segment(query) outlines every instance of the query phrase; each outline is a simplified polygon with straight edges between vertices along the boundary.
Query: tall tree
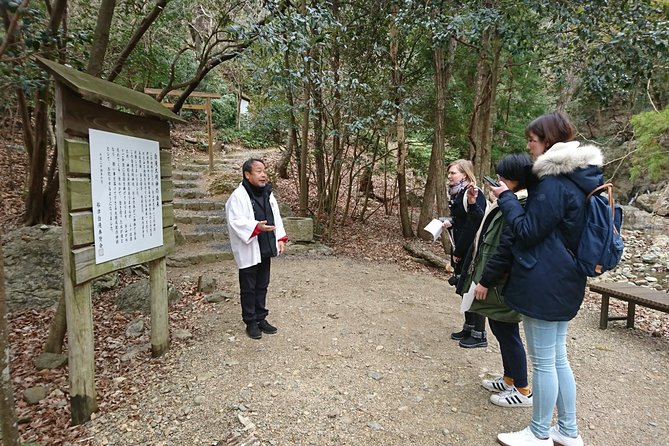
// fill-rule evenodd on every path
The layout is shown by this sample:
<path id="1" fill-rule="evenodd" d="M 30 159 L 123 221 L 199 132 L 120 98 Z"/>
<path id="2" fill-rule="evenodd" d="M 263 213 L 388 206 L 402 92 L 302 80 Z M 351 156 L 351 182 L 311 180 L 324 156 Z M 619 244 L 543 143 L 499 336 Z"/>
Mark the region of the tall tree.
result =
<path id="1" fill-rule="evenodd" d="M 403 106 L 403 96 L 402 92 L 403 82 L 402 69 L 399 57 L 399 46 L 400 38 L 397 23 L 398 7 L 392 4 L 391 11 L 389 37 L 389 55 L 392 68 L 391 87 L 391 95 L 395 110 L 395 123 L 397 151 L 397 177 L 399 200 L 400 220 L 402 233 L 405 238 L 410 238 L 414 236 L 409 210 L 407 192 L 406 164 L 408 153 L 408 148 L 405 136 L 405 120 Z"/>
<path id="2" fill-rule="evenodd" d="M 299 166 L 299 212 L 302 217 L 308 215 L 309 185 L 308 169 L 309 159 L 309 142 L 310 88 L 311 82 L 310 78 L 311 72 L 311 47 L 304 48 L 303 61 L 304 73 L 302 99 L 302 121 L 300 130 L 301 136 Z M 300 12 L 304 21 L 305 35 L 309 35 L 309 22 L 307 14 L 307 0 L 301 0 L 300 7 Z"/>
<path id="3" fill-rule="evenodd" d="M 444 61 L 444 51 L 440 45 L 436 46 L 433 52 L 433 57 L 435 92 L 434 135 L 429 167 L 418 224 L 420 238 L 427 240 L 431 239 L 432 235 L 423 229 L 435 215 L 434 210 L 435 201 L 437 208 L 437 214 L 441 216 L 446 215 L 445 211 L 447 207 L 444 155 L 445 135 L 444 121 L 445 117 L 445 90 L 453 70 L 453 64 L 455 57 L 455 51 L 457 47 L 457 41 L 453 35 L 448 39 L 447 54 L 448 60 Z"/>

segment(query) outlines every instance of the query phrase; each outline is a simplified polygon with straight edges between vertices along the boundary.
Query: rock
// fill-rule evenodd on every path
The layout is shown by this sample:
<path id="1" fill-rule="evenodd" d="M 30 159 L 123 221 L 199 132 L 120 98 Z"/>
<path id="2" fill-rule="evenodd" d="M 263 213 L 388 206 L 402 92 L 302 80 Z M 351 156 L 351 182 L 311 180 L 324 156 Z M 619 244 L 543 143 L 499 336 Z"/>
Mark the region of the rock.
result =
<path id="1" fill-rule="evenodd" d="M 205 293 L 210 293 L 216 290 L 217 286 L 217 279 L 212 275 L 201 275 L 198 280 L 198 291 Z"/>
<path id="2" fill-rule="evenodd" d="M 313 219 L 306 217 L 284 217 L 282 218 L 286 232 L 290 241 L 297 242 L 313 242 Z"/>
<path id="3" fill-rule="evenodd" d="M 29 405 L 36 404 L 43 399 L 48 395 L 47 389 L 42 386 L 37 386 L 35 387 L 27 388 L 24 392 L 24 399 Z"/>
<path id="4" fill-rule="evenodd" d="M 177 339 L 184 340 L 192 338 L 193 336 L 191 332 L 187 330 L 183 329 L 174 329 L 172 335 Z"/>
<path id="5" fill-rule="evenodd" d="M 368 376 L 373 379 L 377 381 L 379 381 L 383 379 L 384 375 L 380 372 L 374 371 L 370 371 L 369 373 L 368 371 Z"/>
<path id="6" fill-rule="evenodd" d="M 637 196 L 636 204 L 645 211 L 664 217 L 669 216 L 669 184 L 664 189 Z"/>
<path id="7" fill-rule="evenodd" d="M 206 402 L 206 398 L 203 396 L 196 396 L 194 399 L 194 404 L 197 406 L 199 406 L 205 403 Z"/>
<path id="8" fill-rule="evenodd" d="M 92 294 L 99 294 L 102 292 L 115 288 L 120 282 L 119 278 L 119 274 L 116 272 L 112 272 L 101 277 L 93 281 L 92 286 Z"/>
<path id="9" fill-rule="evenodd" d="M 37 370 L 51 369 L 55 369 L 64 366 L 68 361 L 67 355 L 46 352 L 41 354 L 33 360 L 33 364 L 34 364 Z"/>
<path id="10" fill-rule="evenodd" d="M 126 337 L 133 338 L 139 337 L 143 334 L 144 330 L 144 322 L 143 318 L 137 318 L 130 323 L 127 327 L 125 333 Z"/>
<path id="11" fill-rule="evenodd" d="M 2 236 L 5 276 L 5 295 L 8 311 L 38 308 L 49 308 L 58 302 L 62 293 L 63 281 L 62 242 L 62 229 L 57 226 L 38 225 L 40 226 L 23 227 Z"/>
<path id="12" fill-rule="evenodd" d="M 150 290 L 149 279 L 143 279 L 139 281 L 131 284 L 120 291 L 117 297 L 116 304 L 119 309 L 123 311 L 137 311 L 150 312 Z M 182 297 L 182 293 L 174 287 L 168 284 L 168 306 L 177 301 Z"/>
<path id="13" fill-rule="evenodd" d="M 374 430 L 381 430 L 382 428 L 381 424 L 378 422 L 376 421 L 372 421 L 368 423 L 367 426 Z"/>
<path id="14" fill-rule="evenodd" d="M 209 303 L 217 303 L 231 299 L 227 295 L 222 292 L 218 292 L 205 296 L 205 301 Z"/>

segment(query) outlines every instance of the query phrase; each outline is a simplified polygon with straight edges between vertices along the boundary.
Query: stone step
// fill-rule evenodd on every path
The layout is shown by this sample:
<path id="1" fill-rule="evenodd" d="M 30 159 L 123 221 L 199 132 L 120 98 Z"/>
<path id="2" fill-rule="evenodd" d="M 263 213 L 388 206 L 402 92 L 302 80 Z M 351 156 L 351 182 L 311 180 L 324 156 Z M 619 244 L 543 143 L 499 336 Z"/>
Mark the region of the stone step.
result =
<path id="1" fill-rule="evenodd" d="M 226 223 L 225 214 L 225 210 L 197 211 L 192 211 L 181 209 L 179 209 L 174 211 L 175 217 L 175 223 L 185 225 L 189 224 L 200 225 L 210 224 L 213 225 Z"/>
<path id="2" fill-rule="evenodd" d="M 178 166 L 178 170 L 182 171 L 191 172 L 203 172 L 207 170 L 208 168 L 208 164 L 206 165 L 194 164 L 184 164 Z"/>
<path id="3" fill-rule="evenodd" d="M 177 244 L 184 243 L 193 243 L 219 241 L 229 241 L 228 234 L 227 225 L 181 225 L 177 225 L 178 234 L 175 234 Z"/>
<path id="4" fill-rule="evenodd" d="M 223 242 L 215 242 L 213 243 L 204 243 L 190 244 L 176 247 L 175 252 L 168 256 L 167 261 L 167 267 L 180 268 L 200 264 L 212 263 L 220 261 L 233 259 L 233 255 L 229 243 Z"/>
<path id="5" fill-rule="evenodd" d="M 173 170 L 172 175 L 173 180 L 196 180 L 200 178 L 200 173 L 194 172 L 174 171 Z"/>
<path id="6" fill-rule="evenodd" d="M 175 188 L 173 192 L 174 196 L 180 198 L 189 199 L 204 198 L 208 195 L 203 191 L 196 188 L 186 188 L 188 189 L 180 188 Z"/>
<path id="7" fill-rule="evenodd" d="M 173 187 L 176 189 L 187 189 L 196 188 L 198 187 L 197 182 L 193 181 L 173 180 Z"/>
<path id="8" fill-rule="evenodd" d="M 199 198 L 195 199 L 182 199 L 180 198 L 173 201 L 173 207 L 175 210 L 178 209 L 201 211 L 220 210 L 224 209 L 225 203 L 224 201 L 221 201 L 209 199 L 203 199 Z"/>

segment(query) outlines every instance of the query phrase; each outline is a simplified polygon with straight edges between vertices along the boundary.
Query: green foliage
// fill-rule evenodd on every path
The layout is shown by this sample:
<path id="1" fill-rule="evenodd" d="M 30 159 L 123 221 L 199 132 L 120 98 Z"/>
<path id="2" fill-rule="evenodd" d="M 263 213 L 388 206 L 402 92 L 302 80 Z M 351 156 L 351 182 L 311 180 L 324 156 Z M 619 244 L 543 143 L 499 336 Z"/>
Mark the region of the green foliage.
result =
<path id="1" fill-rule="evenodd" d="M 633 180 L 640 178 L 644 173 L 648 174 L 649 178 L 653 181 L 665 180 L 669 178 L 669 106 L 660 112 L 647 112 L 638 114 L 632 117 L 631 122 L 634 128 L 637 145 L 637 151 L 634 155 L 631 170 L 631 176 Z"/>
<path id="2" fill-rule="evenodd" d="M 261 107 L 257 107 L 255 111 L 247 116 L 243 116 L 239 130 L 235 126 L 219 128 L 218 137 L 223 143 L 235 143 L 242 144 L 253 149 L 259 149 L 276 146 L 282 142 L 283 130 L 287 124 L 284 120 L 285 114 L 285 106 L 269 104 Z"/>
<path id="3" fill-rule="evenodd" d="M 213 124 L 219 128 L 225 128 L 234 127 L 236 124 L 237 103 L 235 95 L 228 94 L 227 95 L 223 95 L 221 99 L 215 100 L 212 101 L 212 106 Z"/>

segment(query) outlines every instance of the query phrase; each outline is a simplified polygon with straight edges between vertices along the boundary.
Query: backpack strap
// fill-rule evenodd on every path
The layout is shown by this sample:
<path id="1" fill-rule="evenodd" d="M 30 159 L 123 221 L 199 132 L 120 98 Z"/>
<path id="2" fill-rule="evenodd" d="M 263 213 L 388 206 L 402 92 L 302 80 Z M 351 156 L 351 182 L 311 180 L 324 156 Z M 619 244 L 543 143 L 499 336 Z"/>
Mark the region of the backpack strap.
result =
<path id="1" fill-rule="evenodd" d="M 612 190 L 613 190 L 613 183 L 606 183 L 596 188 L 587 195 L 585 201 L 589 200 L 589 198 L 598 193 L 600 193 L 606 190 L 608 195 L 609 207 L 610 205 L 612 216 L 612 222 L 615 218 L 615 212 L 613 196 Z"/>

